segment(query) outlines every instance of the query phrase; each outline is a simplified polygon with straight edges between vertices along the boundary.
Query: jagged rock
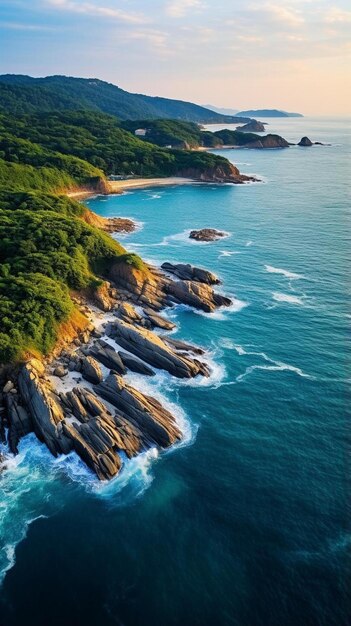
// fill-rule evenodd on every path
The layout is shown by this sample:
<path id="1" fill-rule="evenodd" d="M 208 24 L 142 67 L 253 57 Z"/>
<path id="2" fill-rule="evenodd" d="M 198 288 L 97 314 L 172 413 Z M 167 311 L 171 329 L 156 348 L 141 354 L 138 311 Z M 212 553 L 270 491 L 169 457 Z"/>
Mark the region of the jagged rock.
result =
<path id="1" fill-rule="evenodd" d="M 134 372 L 150 376 L 154 376 L 155 372 L 141 361 L 127 353 L 122 351 L 117 351 L 122 361 L 126 368 Z"/>
<path id="2" fill-rule="evenodd" d="M 193 239 L 197 241 L 212 242 L 227 236 L 227 233 L 211 228 L 205 228 L 198 230 L 192 230 L 189 235 L 189 238 Z"/>
<path id="3" fill-rule="evenodd" d="M 155 445 L 162 448 L 168 447 L 181 438 L 181 434 L 175 420 L 174 416 L 167 410 L 154 398 L 145 395 L 125 383 L 121 377 L 114 375 L 110 375 L 106 380 L 94 388 L 97 393 L 117 408 L 120 414 L 134 426 L 137 428 L 141 435 L 143 445 L 147 447 Z"/>
<path id="4" fill-rule="evenodd" d="M 95 472 L 100 480 L 110 479 L 118 473 L 122 465 L 121 457 L 106 445 L 106 452 L 98 452 L 93 448 L 97 446 L 97 442 L 99 438 L 95 437 L 93 443 L 88 431 L 82 431 L 83 425 L 79 427 L 65 422 L 63 426 L 63 431 L 66 437 L 71 441 L 76 452 L 88 466 L 91 470 Z M 87 428 L 91 428 L 90 424 L 86 424 Z M 87 439 L 91 441 L 88 443 Z"/>
<path id="5" fill-rule="evenodd" d="M 220 284 L 220 281 L 216 275 L 204 269 L 195 267 L 189 264 L 173 264 L 166 262 L 161 265 L 162 269 L 177 276 L 179 278 L 183 280 L 193 280 L 198 282 L 202 282 L 210 285 L 215 284 Z"/>
<path id="6" fill-rule="evenodd" d="M 126 263 L 119 262 L 114 264 L 110 271 L 110 276 L 116 283 L 120 289 L 124 289 L 139 303 L 150 307 L 156 310 L 161 310 L 165 304 L 165 295 L 163 289 L 164 279 L 158 275 L 154 268 L 145 267 L 144 269 L 138 269 Z"/>
<path id="7" fill-rule="evenodd" d="M 144 312 L 149 320 L 151 328 L 156 327 L 160 328 L 164 330 L 172 330 L 176 328 L 176 324 L 173 323 L 166 319 L 162 316 L 156 313 L 151 309 L 147 308 L 144 308 Z"/>
<path id="8" fill-rule="evenodd" d="M 37 372 L 30 362 L 29 362 L 21 368 L 18 377 L 18 386 L 23 403 L 32 418 L 34 431 L 40 440 L 45 443 L 54 456 L 62 453 L 67 454 L 72 448 L 72 444 L 62 431 L 62 422 L 64 418 L 64 412 L 55 395 L 50 390 L 45 383 L 40 380 Z"/>
<path id="9" fill-rule="evenodd" d="M 25 408 L 19 403 L 18 398 L 11 394 L 7 395 L 5 400 L 7 407 L 8 427 L 9 425 L 8 434 L 8 444 L 10 449 L 13 454 L 18 454 L 18 444 L 21 438 L 33 431 L 33 425 L 31 417 Z"/>
<path id="10" fill-rule="evenodd" d="M 93 384 L 97 384 L 102 381 L 103 375 L 99 364 L 93 357 L 89 356 L 84 356 L 81 360 L 81 371 L 83 378 L 84 378 Z"/>
<path id="11" fill-rule="evenodd" d="M 110 369 L 114 370 L 120 374 L 125 374 L 126 370 L 122 362 L 120 357 L 113 347 L 108 344 L 102 340 L 100 340 L 90 349 L 89 354 L 101 363 Z"/>
<path id="12" fill-rule="evenodd" d="M 121 346 L 153 367 L 163 369 L 175 376 L 181 378 L 188 378 L 193 377 L 199 374 L 204 375 L 208 375 L 208 370 L 205 364 L 195 359 L 178 355 L 158 336 L 149 330 L 138 328 L 126 323 L 121 320 L 117 320 L 112 326 L 111 332 L 117 343 Z"/>
<path id="13" fill-rule="evenodd" d="M 216 293 L 209 285 L 193 281 L 181 281 L 175 282 L 171 281 L 167 286 L 168 292 L 175 300 L 176 302 L 183 303 L 206 312 L 213 312 L 217 307 L 226 306 L 230 306 L 232 302 L 229 298 Z"/>
<path id="14" fill-rule="evenodd" d="M 304 136 L 298 143 L 297 145 L 301 147 L 309 147 L 313 145 L 313 142 L 306 136 Z"/>
<path id="15" fill-rule="evenodd" d="M 205 350 L 199 347 L 180 340 L 174 339 L 167 336 L 162 336 L 162 339 L 177 351 L 184 352 L 190 352 L 194 354 L 202 355 L 205 354 Z"/>
<path id="16" fill-rule="evenodd" d="M 54 369 L 53 374 L 55 376 L 61 378 L 66 376 L 68 372 L 67 371 L 63 365 L 59 365 Z"/>
<path id="17" fill-rule="evenodd" d="M 130 303 L 124 302 L 119 305 L 119 306 L 115 314 L 122 319 L 130 323 L 135 323 L 139 324 L 142 320 L 142 317 L 135 309 Z"/>
<path id="18" fill-rule="evenodd" d="M 95 303 L 104 311 L 109 311 L 114 307 L 116 303 L 115 298 L 111 297 L 110 288 L 110 283 L 105 281 L 94 290 L 93 296 Z"/>
<path id="19" fill-rule="evenodd" d="M 8 380 L 3 388 L 3 393 L 9 393 L 14 387 L 14 385 L 12 381 L 10 380 Z"/>

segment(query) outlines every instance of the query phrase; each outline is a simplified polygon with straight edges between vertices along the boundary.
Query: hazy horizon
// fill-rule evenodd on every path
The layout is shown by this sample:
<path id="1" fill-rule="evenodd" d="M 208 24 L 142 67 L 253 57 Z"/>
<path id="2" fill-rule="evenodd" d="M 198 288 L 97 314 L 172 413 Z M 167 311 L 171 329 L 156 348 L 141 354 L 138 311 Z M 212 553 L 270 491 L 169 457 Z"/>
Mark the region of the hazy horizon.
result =
<path id="1" fill-rule="evenodd" d="M 351 13 L 345 0 L 337 0 L 331 4 L 325 0 L 284 0 L 280 2 L 250 2 L 226 0 L 216 7 L 207 0 L 150 0 L 147 7 L 141 0 L 33 0 L 30 5 L 22 0 L 0 0 L 0 28 L 3 44 L 0 72 L 43 76 L 58 74 L 106 80 L 128 91 L 156 95 L 238 110 L 265 108 L 273 108 L 299 112 L 305 115 L 350 115 L 350 44 L 348 34 L 351 22 Z"/>

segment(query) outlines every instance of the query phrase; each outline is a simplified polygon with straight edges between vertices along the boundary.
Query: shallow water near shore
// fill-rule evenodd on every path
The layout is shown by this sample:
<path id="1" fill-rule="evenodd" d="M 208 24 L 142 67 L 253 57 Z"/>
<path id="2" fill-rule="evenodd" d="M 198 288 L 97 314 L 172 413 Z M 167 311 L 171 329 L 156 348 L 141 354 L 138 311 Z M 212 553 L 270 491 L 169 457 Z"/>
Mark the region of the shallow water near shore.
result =
<path id="1" fill-rule="evenodd" d="M 240 186 L 191 185 L 130 191 L 121 196 L 97 197 L 86 202 L 91 209 L 104 216 L 123 216 L 136 219 L 143 227 L 123 238 L 123 245 L 152 262 L 188 262 L 212 270 L 222 279 L 221 291 L 233 298 L 233 307 L 207 315 L 180 306 L 166 313 L 179 327 L 172 336 L 195 342 L 208 350 L 212 373 L 210 380 L 178 381 L 161 372 L 152 380 L 132 375 L 134 385 L 148 392 L 161 394 L 181 420 L 186 437 L 183 444 L 159 455 L 154 449 L 128 464 L 118 479 L 105 486 L 98 483 L 74 455 L 54 460 L 32 435 L 21 442 L 20 454 L 0 476 L 0 625 L 143 625 L 345 626 L 349 623 L 346 568 L 351 539 L 346 446 L 350 425 L 350 365 L 345 346 L 350 326 L 348 271 L 351 242 L 348 193 L 349 120 L 302 119 L 270 120 L 266 131 L 280 133 L 292 142 L 306 135 L 333 145 L 269 151 L 235 149 L 219 152 L 237 164 L 242 172 L 262 176 L 265 183 Z M 188 240 L 190 228 L 213 227 L 228 232 L 230 236 L 208 245 Z"/>

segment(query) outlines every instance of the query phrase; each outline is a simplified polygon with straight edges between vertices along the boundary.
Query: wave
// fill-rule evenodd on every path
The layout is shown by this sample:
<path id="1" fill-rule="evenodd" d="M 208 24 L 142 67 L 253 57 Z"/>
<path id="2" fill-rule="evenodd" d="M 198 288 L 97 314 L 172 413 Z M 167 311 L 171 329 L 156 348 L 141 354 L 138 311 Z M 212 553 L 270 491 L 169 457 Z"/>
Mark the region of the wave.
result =
<path id="1" fill-rule="evenodd" d="M 246 242 L 245 246 L 248 247 L 252 246 L 253 245 L 253 241 L 250 240 Z"/>
<path id="2" fill-rule="evenodd" d="M 196 314 L 206 317 L 207 319 L 218 320 L 222 321 L 227 319 L 228 315 L 232 313 L 237 313 L 248 306 L 249 306 L 249 303 L 234 297 L 235 296 L 229 295 L 232 301 L 231 305 L 227 307 L 223 306 L 210 313 L 205 312 L 201 310 L 190 307 Z M 179 305 L 182 306 L 187 306 L 185 305 Z"/>
<path id="3" fill-rule="evenodd" d="M 221 251 L 218 257 L 218 259 L 222 258 L 223 257 L 229 257 L 235 255 L 241 254 L 241 252 L 239 251 Z"/>
<path id="4" fill-rule="evenodd" d="M 272 295 L 273 299 L 278 302 L 283 302 L 295 305 L 298 305 L 303 306 L 304 304 L 302 297 L 301 297 L 294 295 L 276 292 L 275 291 Z"/>
<path id="5" fill-rule="evenodd" d="M 269 273 L 273 273 L 280 274 L 291 280 L 305 279 L 305 277 L 304 276 L 287 270 L 281 268 L 277 268 L 273 267 L 275 266 L 265 265 L 265 270 Z"/>
<path id="6" fill-rule="evenodd" d="M 278 360 L 273 359 L 263 352 L 248 350 L 242 346 L 234 343 L 229 339 L 223 338 L 220 343 L 225 349 L 234 349 L 239 356 L 254 356 L 262 359 L 268 364 L 254 364 L 247 367 L 243 373 L 238 375 L 234 381 L 226 382 L 222 384 L 234 384 L 242 382 L 247 376 L 256 370 L 283 371 L 289 371 L 295 373 L 295 374 L 304 378 L 314 379 L 314 377 L 304 372 L 301 368 Z"/>

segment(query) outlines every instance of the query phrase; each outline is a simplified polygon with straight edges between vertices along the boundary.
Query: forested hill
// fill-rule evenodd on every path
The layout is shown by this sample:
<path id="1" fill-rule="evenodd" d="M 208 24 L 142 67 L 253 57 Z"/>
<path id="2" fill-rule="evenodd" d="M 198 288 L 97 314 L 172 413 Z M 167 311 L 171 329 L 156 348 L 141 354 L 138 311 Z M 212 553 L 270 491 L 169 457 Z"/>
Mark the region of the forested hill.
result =
<path id="1" fill-rule="evenodd" d="M 43 78 L 33 78 L 29 76 L 7 74 L 0 76 L 0 110 L 17 114 L 21 114 L 46 111 L 69 110 L 90 110 L 99 111 L 113 115 L 121 119 L 145 119 L 168 118 L 185 120 L 202 123 L 218 123 L 230 121 L 231 117 L 222 115 L 193 103 L 159 97 L 154 97 L 130 93 L 110 83 L 93 78 L 89 79 L 60 76 L 51 76 Z"/>

